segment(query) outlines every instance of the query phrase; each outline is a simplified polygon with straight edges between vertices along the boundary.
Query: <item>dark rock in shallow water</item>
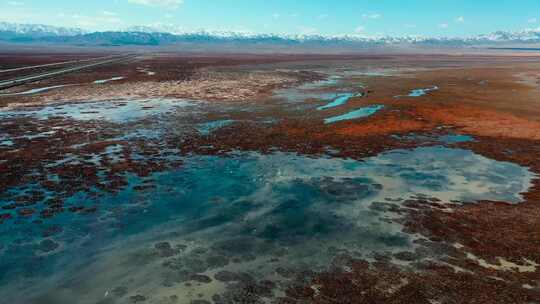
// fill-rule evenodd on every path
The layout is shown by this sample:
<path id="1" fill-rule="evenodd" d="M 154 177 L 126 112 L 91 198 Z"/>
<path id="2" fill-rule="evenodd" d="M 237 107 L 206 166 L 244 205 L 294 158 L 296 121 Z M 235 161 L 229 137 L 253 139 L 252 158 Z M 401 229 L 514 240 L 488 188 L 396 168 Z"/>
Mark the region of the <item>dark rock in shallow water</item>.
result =
<path id="1" fill-rule="evenodd" d="M 239 273 L 228 271 L 220 271 L 214 275 L 214 278 L 219 281 L 224 282 L 242 281 L 245 282 L 252 281 L 254 280 L 249 274 L 245 273 Z"/>
<path id="2" fill-rule="evenodd" d="M 334 246 L 331 246 L 327 248 L 327 253 L 330 255 L 335 256 L 341 254 L 347 254 L 350 252 L 346 249 L 340 248 L 338 248 Z"/>
<path id="3" fill-rule="evenodd" d="M 63 232 L 63 228 L 59 226 L 55 225 L 50 227 L 49 227 L 43 230 L 42 236 L 44 237 L 48 237 L 56 235 L 62 232 Z"/>
<path id="4" fill-rule="evenodd" d="M 273 252 L 272 255 L 278 257 L 283 257 L 287 255 L 289 251 L 287 250 L 289 249 L 283 248 L 279 248 Z"/>
<path id="5" fill-rule="evenodd" d="M 158 253 L 160 257 L 171 257 L 178 254 L 179 252 L 179 250 L 175 249 L 173 249 L 169 242 L 160 242 L 162 243 L 158 243 L 154 246 L 157 251 L 158 249 Z"/>
<path id="6" fill-rule="evenodd" d="M 208 250 L 207 248 L 199 247 L 194 249 L 190 252 L 193 254 L 199 255 L 202 254 L 206 253 Z"/>
<path id="7" fill-rule="evenodd" d="M 163 285 L 166 287 L 172 287 L 174 284 L 188 281 L 190 278 L 190 273 L 186 271 L 180 271 L 176 272 L 167 272 L 164 276 L 164 280 Z"/>
<path id="8" fill-rule="evenodd" d="M 5 220 L 11 219 L 12 217 L 12 215 L 8 213 L 3 213 L 5 214 L 0 214 L 0 224 Z"/>
<path id="9" fill-rule="evenodd" d="M 60 245 L 57 243 L 49 239 L 48 239 L 41 241 L 38 247 L 38 250 L 46 253 L 49 252 L 56 250 Z"/>
<path id="10" fill-rule="evenodd" d="M 221 271 L 217 273 L 214 276 L 215 279 L 222 282 L 226 282 L 237 281 L 237 277 L 236 273 L 228 271 Z"/>
<path id="11" fill-rule="evenodd" d="M 132 296 L 129 298 L 131 303 L 135 304 L 138 303 L 144 302 L 148 299 L 144 296 L 140 295 L 134 295 L 136 296 Z"/>
<path id="12" fill-rule="evenodd" d="M 165 296 L 151 302 L 153 304 L 175 304 L 179 303 L 182 304 L 186 302 L 179 302 L 179 297 L 176 295 L 172 295 L 170 296 Z"/>
<path id="13" fill-rule="evenodd" d="M 172 249 L 172 248 L 169 242 L 159 242 L 161 243 L 157 243 L 153 246 L 158 250 L 163 250 Z"/>
<path id="14" fill-rule="evenodd" d="M 369 196 L 373 194 L 382 189 L 382 185 L 373 183 L 371 180 L 363 178 L 347 178 L 340 180 L 335 180 L 332 178 L 324 178 L 322 179 L 314 179 L 313 183 L 327 194 L 333 196 L 341 197 L 346 198 L 364 198 Z"/>
<path id="15" fill-rule="evenodd" d="M 29 217 L 35 213 L 35 210 L 30 208 L 22 208 L 17 211 L 19 215 L 19 216 L 24 217 Z"/>
<path id="16" fill-rule="evenodd" d="M 183 250 L 187 249 L 187 245 L 181 244 L 179 244 L 175 246 L 176 249 L 180 251 L 185 251 Z"/>
<path id="17" fill-rule="evenodd" d="M 212 257 L 208 257 L 206 260 L 207 263 L 210 268 L 220 268 L 225 266 L 229 264 L 229 260 L 227 257 L 223 256 L 210 256 Z"/>
<path id="18" fill-rule="evenodd" d="M 349 266 L 353 264 L 354 260 L 349 254 L 345 253 L 341 253 L 341 254 L 336 255 L 332 261 L 331 266 L 335 268 L 341 268 L 347 266 Z"/>
<path id="19" fill-rule="evenodd" d="M 193 300 L 189 303 L 192 304 L 211 304 L 210 302 L 205 300 L 197 299 L 198 300 Z"/>
<path id="20" fill-rule="evenodd" d="M 251 254 L 247 254 L 242 256 L 243 261 L 248 262 L 250 262 L 256 260 L 257 257 L 255 255 Z"/>
<path id="21" fill-rule="evenodd" d="M 404 251 L 405 252 L 401 252 L 394 254 L 394 257 L 400 260 L 405 261 L 414 261 L 420 258 L 420 256 L 416 253 L 412 252 L 408 252 Z"/>
<path id="22" fill-rule="evenodd" d="M 126 295 L 128 291 L 126 287 L 122 286 L 120 286 L 115 288 L 111 291 L 111 292 L 113 296 L 120 298 Z"/>
<path id="23" fill-rule="evenodd" d="M 230 304 L 234 303 L 251 304 L 260 304 L 264 303 L 263 298 L 272 297 L 272 291 L 275 287 L 275 283 L 269 281 L 265 281 L 257 282 L 254 280 L 249 282 L 241 282 L 237 284 L 233 284 L 229 286 L 227 291 L 221 295 L 214 295 L 212 298 L 215 304 Z"/>
<path id="24" fill-rule="evenodd" d="M 208 283 L 212 282 L 212 279 L 209 277 L 205 275 L 195 274 L 191 275 L 190 275 L 189 279 L 193 281 L 195 281 L 201 283 Z"/>
<path id="25" fill-rule="evenodd" d="M 244 255 L 254 250 L 254 243 L 253 239 L 245 237 L 247 238 L 241 238 L 231 239 L 224 241 L 219 242 L 214 244 L 211 248 L 215 251 L 225 255 L 232 256 Z"/>
<path id="26" fill-rule="evenodd" d="M 17 205 L 15 204 L 9 204 L 2 206 L 2 209 L 7 210 L 11 210 L 17 208 Z"/>
<path id="27" fill-rule="evenodd" d="M 294 275 L 294 270 L 285 268 L 283 267 L 279 267 L 275 269 L 276 273 L 285 278 L 292 278 Z"/>
<path id="28" fill-rule="evenodd" d="M 193 258 L 185 258 L 183 261 L 183 265 L 184 265 L 186 269 L 188 269 L 193 272 L 197 273 L 201 273 L 207 271 L 208 267 L 204 261 L 199 259 Z"/>
<path id="29" fill-rule="evenodd" d="M 386 212 L 392 209 L 395 205 L 389 204 L 391 203 L 381 202 L 373 202 L 369 205 L 369 209 L 372 211 L 377 212 Z"/>

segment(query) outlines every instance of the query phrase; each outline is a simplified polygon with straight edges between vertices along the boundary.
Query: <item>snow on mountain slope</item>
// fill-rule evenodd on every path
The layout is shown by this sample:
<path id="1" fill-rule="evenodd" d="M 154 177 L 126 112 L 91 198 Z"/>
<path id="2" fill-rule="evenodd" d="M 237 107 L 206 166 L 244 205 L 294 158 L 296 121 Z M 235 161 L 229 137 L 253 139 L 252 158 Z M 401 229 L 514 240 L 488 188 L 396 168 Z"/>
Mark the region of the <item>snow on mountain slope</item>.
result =
<path id="1" fill-rule="evenodd" d="M 12 32 L 18 35 L 23 35 L 35 37 L 58 36 L 72 36 L 84 34 L 88 32 L 84 30 L 76 28 L 68 28 L 37 24 L 18 24 L 14 23 L 0 22 L 0 32 Z"/>
<path id="2" fill-rule="evenodd" d="M 540 43 L 540 29 L 531 29 L 518 32 L 510 32 L 500 31 L 489 34 L 462 38 L 434 37 L 405 36 L 401 37 L 384 36 L 374 37 L 354 35 L 336 35 L 332 36 L 314 35 L 266 34 L 260 34 L 245 32 L 223 31 L 185 31 L 177 27 L 161 27 L 157 28 L 142 26 L 131 27 L 121 31 L 93 32 L 75 28 L 68 28 L 35 24 L 19 24 L 0 22 L 0 40 L 16 42 L 38 42 L 42 41 L 54 43 L 101 44 L 120 44 L 153 45 L 172 44 L 182 42 L 223 42 L 250 43 L 297 44 L 315 43 L 324 44 L 379 45 L 396 44 L 436 45 L 445 46 L 459 46 L 479 44 L 524 43 Z"/>

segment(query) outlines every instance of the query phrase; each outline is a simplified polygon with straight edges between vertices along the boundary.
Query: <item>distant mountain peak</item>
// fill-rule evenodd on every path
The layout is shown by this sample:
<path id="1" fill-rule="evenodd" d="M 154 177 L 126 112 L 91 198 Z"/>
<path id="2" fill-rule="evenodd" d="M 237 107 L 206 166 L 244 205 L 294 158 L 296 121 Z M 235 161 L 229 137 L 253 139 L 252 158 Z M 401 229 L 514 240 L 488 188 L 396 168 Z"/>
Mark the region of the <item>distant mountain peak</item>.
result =
<path id="1" fill-rule="evenodd" d="M 372 37 L 357 35 L 337 35 L 331 36 L 315 34 L 260 34 L 247 32 L 229 31 L 210 31 L 206 30 L 192 31 L 186 31 L 181 28 L 170 26 L 151 27 L 147 26 L 135 26 L 123 30 L 100 32 L 94 32 L 76 28 L 69 28 L 35 24 L 20 24 L 0 22 L 0 40 L 12 42 L 42 42 L 87 45 L 167 45 L 185 42 L 196 43 L 211 43 L 228 42 L 258 44 L 276 44 L 291 45 L 298 44 L 343 45 L 356 47 L 407 44 L 420 45 L 453 46 L 483 45 L 513 43 L 540 43 L 540 29 L 531 29 L 515 32 L 499 31 L 489 34 L 463 38 L 433 37 L 407 36 L 399 37 L 388 36 Z"/>
<path id="2" fill-rule="evenodd" d="M 21 35 L 26 35 L 34 37 L 62 36 L 73 36 L 80 35 L 88 33 L 88 31 L 78 28 L 73 28 L 61 27 L 39 24 L 20 24 L 16 23 L 0 22 L 0 32 L 12 32 Z"/>

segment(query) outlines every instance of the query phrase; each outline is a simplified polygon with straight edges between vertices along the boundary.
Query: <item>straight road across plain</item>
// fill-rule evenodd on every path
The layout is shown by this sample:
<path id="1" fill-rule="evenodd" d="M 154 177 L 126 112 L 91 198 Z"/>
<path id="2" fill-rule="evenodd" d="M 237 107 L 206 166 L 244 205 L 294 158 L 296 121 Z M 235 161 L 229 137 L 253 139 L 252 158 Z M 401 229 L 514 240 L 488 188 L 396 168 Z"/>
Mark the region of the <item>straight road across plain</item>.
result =
<path id="1" fill-rule="evenodd" d="M 3 81 L 0 81 L 0 90 L 1 90 L 29 83 L 49 78 L 55 77 L 61 75 L 95 67 L 110 64 L 117 63 L 135 58 L 138 55 L 121 55 L 123 56 L 106 57 L 106 58 L 88 63 L 80 64 L 61 69 L 29 75 L 18 77 Z"/>
<path id="2" fill-rule="evenodd" d="M 74 60 L 59 62 L 51 63 L 38 65 L 26 66 L 14 68 L 4 69 L 0 69 L 0 74 L 4 73 L 15 72 L 34 69 L 49 67 L 61 66 L 65 65 L 81 63 L 80 64 L 87 62 L 90 62 L 98 60 L 103 60 L 114 57 L 112 56 L 104 56 L 102 57 L 83 59 Z"/>

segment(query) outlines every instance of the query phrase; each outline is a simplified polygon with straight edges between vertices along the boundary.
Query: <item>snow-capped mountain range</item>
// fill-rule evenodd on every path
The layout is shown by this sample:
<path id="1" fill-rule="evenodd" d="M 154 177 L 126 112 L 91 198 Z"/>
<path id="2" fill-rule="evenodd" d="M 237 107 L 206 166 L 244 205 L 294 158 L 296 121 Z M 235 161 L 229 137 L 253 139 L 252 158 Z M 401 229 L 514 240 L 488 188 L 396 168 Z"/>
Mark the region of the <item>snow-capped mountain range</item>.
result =
<path id="1" fill-rule="evenodd" d="M 404 44 L 427 45 L 460 46 L 493 44 L 498 45 L 508 43 L 520 44 L 527 43 L 540 43 L 540 29 L 531 29 L 518 32 L 510 32 L 500 31 L 485 35 L 461 38 L 408 36 L 400 37 L 385 36 L 371 37 L 356 35 L 337 35 L 333 36 L 313 35 L 263 34 L 227 31 L 208 31 L 204 30 L 191 32 L 181 30 L 174 28 L 156 28 L 140 26 L 128 28 L 121 31 L 94 32 L 76 28 L 68 28 L 44 25 L 28 24 L 19 24 L 0 22 L 0 41 L 13 42 L 38 42 L 89 45 L 167 45 L 185 42 L 207 42 L 212 43 L 221 42 L 282 44 L 304 44 L 308 43 L 354 45 L 373 45 Z"/>
<path id="2" fill-rule="evenodd" d="M 490 34 L 460 38 L 438 37 L 408 36 L 397 37 L 389 36 L 382 36 L 372 37 L 361 35 L 339 35 L 327 36 L 312 34 L 299 34 L 295 35 L 287 34 L 261 34 L 246 32 L 222 31 L 212 31 L 202 30 L 194 32 L 189 32 L 183 31 L 174 27 L 161 27 L 157 28 L 145 26 L 137 26 L 126 29 L 127 32 L 160 33 L 168 33 L 180 36 L 191 35 L 208 36 L 225 39 L 272 39 L 295 40 L 299 41 L 320 40 L 334 41 L 338 40 L 351 41 L 366 41 L 386 43 L 410 43 L 433 42 L 437 41 L 444 42 L 462 42 L 466 43 L 477 42 L 508 42 L 512 41 L 517 42 L 540 42 L 540 28 L 536 29 L 529 29 L 518 32 L 512 32 L 498 31 Z"/>
<path id="3" fill-rule="evenodd" d="M 80 35 L 88 33 L 88 31 L 77 28 L 71 28 L 51 26 L 47 25 L 35 24 L 20 24 L 14 23 L 0 22 L 0 32 L 10 32 L 22 35 L 37 37 L 60 36 L 73 36 Z"/>

